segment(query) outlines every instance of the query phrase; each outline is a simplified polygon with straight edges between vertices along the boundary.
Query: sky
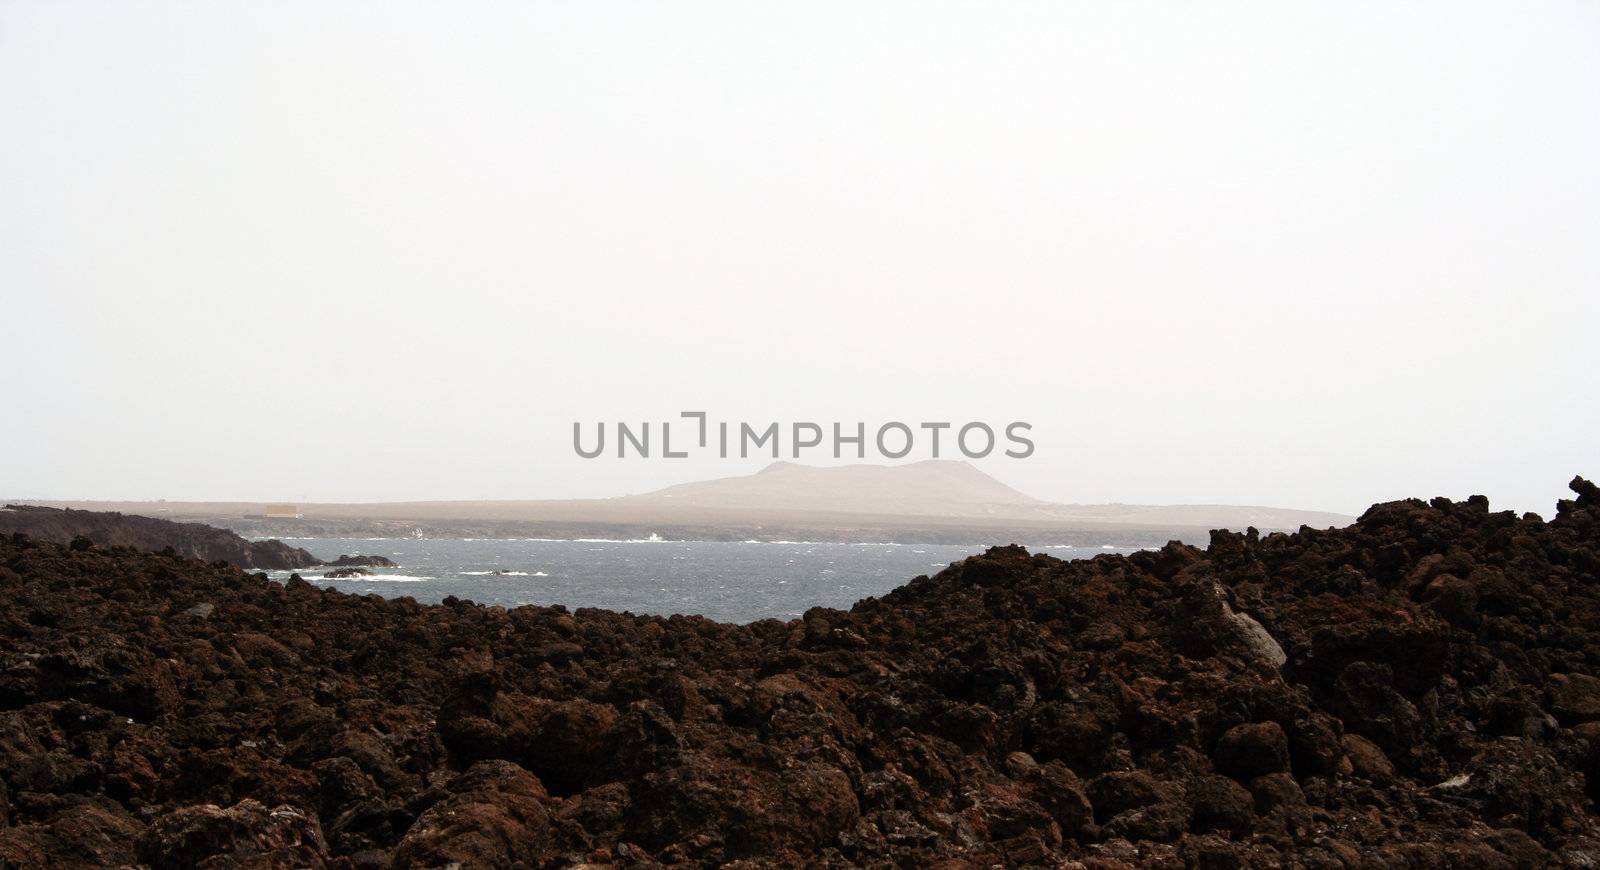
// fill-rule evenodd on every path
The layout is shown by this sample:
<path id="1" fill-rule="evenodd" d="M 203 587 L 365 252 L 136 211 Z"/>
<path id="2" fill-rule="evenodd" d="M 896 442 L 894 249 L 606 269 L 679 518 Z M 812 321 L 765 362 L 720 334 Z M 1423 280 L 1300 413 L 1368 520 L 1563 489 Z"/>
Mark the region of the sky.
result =
<path id="1" fill-rule="evenodd" d="M 759 469 L 767 459 L 577 457 L 573 422 L 663 421 L 693 409 L 730 421 L 1029 421 L 1036 450 L 1027 459 L 985 458 L 978 467 L 1036 497 L 1073 502 L 1240 503 L 1358 513 L 1376 500 L 1485 493 L 1497 507 L 1550 513 L 1572 475 L 1600 473 L 1600 6 L 1592 2 L 1091 3 L 96 3 L 2 0 L 0 21 L 0 497 L 339 500 L 602 497 Z"/>

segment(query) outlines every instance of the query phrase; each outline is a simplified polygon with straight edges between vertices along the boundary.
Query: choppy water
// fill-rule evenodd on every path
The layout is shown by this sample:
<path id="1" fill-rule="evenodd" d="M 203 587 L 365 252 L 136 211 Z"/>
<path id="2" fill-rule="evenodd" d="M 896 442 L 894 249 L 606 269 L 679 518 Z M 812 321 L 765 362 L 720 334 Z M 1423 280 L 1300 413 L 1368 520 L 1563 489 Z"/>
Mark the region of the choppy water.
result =
<path id="1" fill-rule="evenodd" d="M 844 608 L 865 597 L 882 595 L 921 574 L 933 574 L 953 562 L 984 551 L 982 546 L 964 545 L 560 540 L 301 538 L 288 542 L 330 560 L 341 554 L 381 555 L 402 566 L 395 569 L 372 569 L 376 576 L 338 580 L 321 578 L 326 567 L 298 571 L 306 580 L 358 594 L 376 593 L 388 597 L 410 596 L 424 602 L 437 602 L 451 595 L 481 603 L 514 606 L 528 604 L 592 607 L 657 615 L 697 614 L 721 621 L 742 623 L 770 617 L 792 619 L 813 606 Z M 1028 548 L 1067 559 L 1134 551 L 1129 548 L 1048 546 Z M 281 581 L 294 572 L 278 571 L 268 574 Z"/>

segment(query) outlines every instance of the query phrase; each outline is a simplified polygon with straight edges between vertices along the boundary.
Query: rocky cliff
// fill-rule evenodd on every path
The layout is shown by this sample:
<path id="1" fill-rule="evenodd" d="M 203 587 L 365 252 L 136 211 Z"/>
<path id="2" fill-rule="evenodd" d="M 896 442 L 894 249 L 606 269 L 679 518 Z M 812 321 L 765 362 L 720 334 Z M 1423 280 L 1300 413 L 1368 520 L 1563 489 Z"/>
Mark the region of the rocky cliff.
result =
<path id="1" fill-rule="evenodd" d="M 277 540 L 251 542 L 232 532 L 197 523 L 183 523 L 149 517 L 111 512 L 88 511 L 25 505 L 6 505 L 0 512 L 0 534 L 22 533 L 38 540 L 67 543 L 80 537 L 100 546 L 123 546 L 152 551 L 170 548 L 179 555 L 207 562 L 224 561 L 239 567 L 262 569 L 290 569 L 317 565 L 321 561 L 304 549 L 291 547 Z"/>
<path id="2" fill-rule="evenodd" d="M 852 608 L 742 626 L 562 608 L 505 609 L 361 597 L 126 548 L 71 549 L 16 536 L 0 543 L 0 866 L 542 867 L 747 862 L 741 866 L 1406 867 L 1595 866 L 1600 852 L 1600 489 L 1580 480 L 1552 520 L 1492 512 L 1484 500 L 1382 503 L 1347 529 L 1266 535 L 1216 532 L 1206 550 L 1184 546 L 1069 563 L 1002 546 Z"/>

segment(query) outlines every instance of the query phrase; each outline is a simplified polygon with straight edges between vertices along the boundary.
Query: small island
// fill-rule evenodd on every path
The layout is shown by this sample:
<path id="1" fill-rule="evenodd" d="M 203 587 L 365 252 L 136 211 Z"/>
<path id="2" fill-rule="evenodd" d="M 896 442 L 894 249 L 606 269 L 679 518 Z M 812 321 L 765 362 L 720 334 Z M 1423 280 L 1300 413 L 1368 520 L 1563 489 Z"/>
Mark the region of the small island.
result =
<path id="1" fill-rule="evenodd" d="M 373 555 L 341 555 L 331 562 L 324 563 L 325 567 L 341 568 L 352 567 L 399 567 L 396 563 L 386 557 Z"/>
<path id="2" fill-rule="evenodd" d="M 324 579 L 349 579 L 374 575 L 372 571 L 363 567 L 342 567 L 327 572 L 322 575 Z"/>

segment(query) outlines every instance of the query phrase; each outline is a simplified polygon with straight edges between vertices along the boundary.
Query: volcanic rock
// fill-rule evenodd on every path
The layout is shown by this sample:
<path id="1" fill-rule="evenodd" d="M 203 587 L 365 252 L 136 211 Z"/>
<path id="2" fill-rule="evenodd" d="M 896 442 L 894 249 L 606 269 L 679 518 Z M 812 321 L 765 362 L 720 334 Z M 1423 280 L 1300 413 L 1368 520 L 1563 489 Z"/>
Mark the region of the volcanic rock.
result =
<path id="1" fill-rule="evenodd" d="M 1575 674 L 1552 674 L 1548 682 L 1551 710 L 1561 717 L 1576 722 L 1586 722 L 1600 720 L 1600 678 L 1579 673 Z"/>
<path id="2" fill-rule="evenodd" d="M 288 866 L 315 868 L 328 867 L 328 857 L 316 816 L 286 805 L 270 809 L 248 798 L 227 810 L 211 804 L 183 807 L 156 818 L 138 845 L 141 859 L 155 869 Z"/>
<path id="3" fill-rule="evenodd" d="M 1347 734 L 1342 738 L 1341 743 L 1347 755 L 1352 772 L 1356 775 L 1379 781 L 1387 780 L 1394 775 L 1394 766 L 1379 748 L 1370 741 L 1356 734 Z"/>
<path id="4" fill-rule="evenodd" d="M 332 561 L 323 564 L 327 567 L 338 568 L 371 567 L 399 567 L 396 563 L 386 557 L 375 555 L 346 555 L 342 554 Z"/>
<path id="5" fill-rule="evenodd" d="M 6 866 L 564 867 L 581 865 L 1251 867 L 1595 866 L 1600 852 L 1600 490 L 1579 479 L 1552 519 L 1491 512 L 1484 500 L 1382 503 L 1346 529 L 1279 534 L 1216 532 L 1208 550 L 1176 545 L 1071 563 L 1000 546 L 845 611 L 814 609 L 798 620 L 729 625 L 698 618 L 382 599 L 114 545 L 0 536 L 0 860 Z"/>
<path id="6" fill-rule="evenodd" d="M 23 533 L 36 540 L 64 543 L 78 551 L 95 546 L 107 547 L 120 546 L 155 552 L 170 549 L 177 555 L 206 562 L 224 561 L 241 568 L 292 569 L 317 565 L 322 561 L 302 548 L 293 548 L 277 540 L 249 541 L 230 531 L 196 523 L 182 523 L 138 515 L 9 504 L 0 513 L 0 534 Z"/>
<path id="7" fill-rule="evenodd" d="M 424 812 L 404 835 L 394 853 L 395 868 L 426 868 L 450 866 L 505 867 L 516 865 L 538 866 L 549 856 L 547 850 L 552 839 L 548 795 L 536 777 L 508 761 L 486 761 L 477 763 L 447 785 L 448 796 Z"/>
<path id="8" fill-rule="evenodd" d="M 1256 777 L 1289 770 L 1289 753 L 1288 740 L 1281 726 L 1274 722 L 1235 725 L 1221 737 L 1213 754 L 1218 770 L 1244 782 Z"/>
<path id="9" fill-rule="evenodd" d="M 326 572 L 322 576 L 326 579 L 349 579 L 367 576 L 371 576 L 373 572 L 365 568 L 355 567 L 345 567 Z"/>

